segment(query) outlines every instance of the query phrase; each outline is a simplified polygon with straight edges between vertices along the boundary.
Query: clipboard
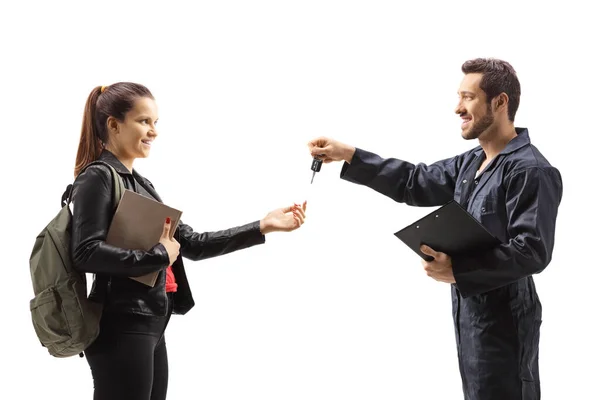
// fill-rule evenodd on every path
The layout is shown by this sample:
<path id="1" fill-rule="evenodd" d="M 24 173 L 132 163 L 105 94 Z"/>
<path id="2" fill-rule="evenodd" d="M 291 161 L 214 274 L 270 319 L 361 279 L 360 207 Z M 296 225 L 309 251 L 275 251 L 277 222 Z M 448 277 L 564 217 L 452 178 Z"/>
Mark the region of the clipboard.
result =
<path id="1" fill-rule="evenodd" d="M 394 234 L 399 239 L 426 261 L 433 261 L 432 257 L 424 254 L 420 251 L 420 247 L 423 243 L 436 251 L 442 252 L 450 256 L 489 249 L 501 244 L 501 241 L 492 234 L 457 202 L 452 200 L 424 217 L 407 226 Z"/>
<path id="2" fill-rule="evenodd" d="M 178 225 L 182 212 L 155 200 L 149 198 L 130 190 L 126 189 L 117 207 L 107 234 L 106 243 L 122 248 L 132 250 L 149 250 L 158 243 L 163 231 L 165 221 L 167 217 L 171 218 L 171 226 L 170 237 L 172 238 Z M 151 287 L 155 285 L 159 272 L 154 272 L 142 276 L 129 278 Z"/>

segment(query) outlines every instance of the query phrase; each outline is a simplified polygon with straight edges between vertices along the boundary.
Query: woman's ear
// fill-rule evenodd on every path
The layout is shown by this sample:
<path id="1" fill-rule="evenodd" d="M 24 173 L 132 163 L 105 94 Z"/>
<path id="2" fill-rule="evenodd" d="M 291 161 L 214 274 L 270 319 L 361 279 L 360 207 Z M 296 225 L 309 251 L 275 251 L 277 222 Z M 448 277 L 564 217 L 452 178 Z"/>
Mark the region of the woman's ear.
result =
<path id="1" fill-rule="evenodd" d="M 118 134 L 120 126 L 116 118 L 115 118 L 111 116 L 107 118 L 107 132 L 110 134 Z"/>

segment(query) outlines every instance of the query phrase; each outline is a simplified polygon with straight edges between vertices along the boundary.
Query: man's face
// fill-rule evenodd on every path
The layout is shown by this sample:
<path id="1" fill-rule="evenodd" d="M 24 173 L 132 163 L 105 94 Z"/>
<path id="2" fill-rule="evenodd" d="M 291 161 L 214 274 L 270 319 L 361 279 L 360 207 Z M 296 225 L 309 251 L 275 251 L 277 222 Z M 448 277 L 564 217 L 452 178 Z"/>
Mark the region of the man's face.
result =
<path id="1" fill-rule="evenodd" d="M 459 114 L 462 120 L 461 130 L 463 138 L 467 140 L 476 139 L 480 137 L 494 122 L 494 116 L 492 112 L 491 105 L 487 103 L 487 96 L 480 87 L 480 82 L 483 75 L 479 73 L 465 74 L 458 91 L 459 97 L 459 102 L 455 110 L 456 114 Z"/>

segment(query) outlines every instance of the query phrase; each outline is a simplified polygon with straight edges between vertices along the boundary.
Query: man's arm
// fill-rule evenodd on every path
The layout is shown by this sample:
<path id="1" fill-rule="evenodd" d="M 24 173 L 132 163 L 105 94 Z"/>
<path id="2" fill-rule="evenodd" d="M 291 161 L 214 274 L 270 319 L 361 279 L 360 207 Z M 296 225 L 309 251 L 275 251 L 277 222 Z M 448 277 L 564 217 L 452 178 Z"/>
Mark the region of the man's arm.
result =
<path id="1" fill-rule="evenodd" d="M 439 161 L 429 165 L 421 163 L 415 164 L 393 158 L 385 159 L 376 154 L 356 148 L 351 160 L 343 165 L 340 176 L 343 179 L 353 183 L 364 185 L 396 201 L 415 206 L 433 206 L 442 205 L 454 199 L 455 186 L 463 156 L 458 156 Z"/>
<path id="2" fill-rule="evenodd" d="M 551 261 L 554 244 L 555 228 L 558 208 L 562 197 L 562 180 L 559 171 L 554 168 L 531 167 L 512 173 L 506 180 L 506 206 L 508 225 L 509 242 L 490 251 L 479 254 L 452 257 L 452 267 L 457 286 L 462 296 L 467 297 L 483 293 L 505 285 L 530 275 L 541 272 Z"/>

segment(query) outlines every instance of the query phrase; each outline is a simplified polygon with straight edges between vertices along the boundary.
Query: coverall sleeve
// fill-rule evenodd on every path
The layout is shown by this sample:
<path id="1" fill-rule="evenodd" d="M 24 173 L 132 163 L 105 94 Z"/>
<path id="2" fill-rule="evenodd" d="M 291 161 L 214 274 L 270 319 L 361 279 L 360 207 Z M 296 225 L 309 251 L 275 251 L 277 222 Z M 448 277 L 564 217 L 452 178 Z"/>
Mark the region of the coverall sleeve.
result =
<path id="1" fill-rule="evenodd" d="M 562 197 L 562 180 L 559 171 L 554 168 L 529 167 L 513 173 L 505 178 L 506 194 L 506 207 L 509 241 L 489 251 L 453 257 L 452 262 L 456 285 L 463 297 L 468 297 L 492 290 L 533 274 L 540 273 L 551 261 L 554 244 L 555 228 L 558 208 Z"/>
<path id="2" fill-rule="evenodd" d="M 415 164 L 393 158 L 383 158 L 378 155 L 362 149 L 357 148 L 350 164 L 344 163 L 339 177 L 350 182 L 366 186 L 398 202 L 414 206 L 436 206 L 445 204 L 453 199 L 462 156 L 458 156 L 442 160 L 429 165 L 423 163 Z"/>

